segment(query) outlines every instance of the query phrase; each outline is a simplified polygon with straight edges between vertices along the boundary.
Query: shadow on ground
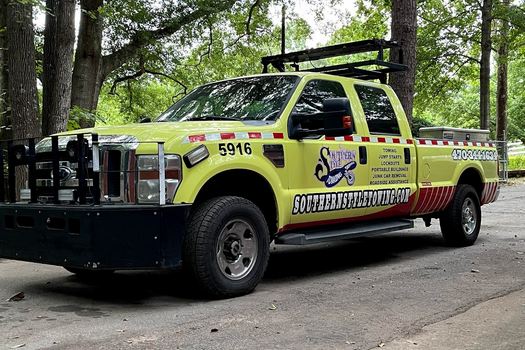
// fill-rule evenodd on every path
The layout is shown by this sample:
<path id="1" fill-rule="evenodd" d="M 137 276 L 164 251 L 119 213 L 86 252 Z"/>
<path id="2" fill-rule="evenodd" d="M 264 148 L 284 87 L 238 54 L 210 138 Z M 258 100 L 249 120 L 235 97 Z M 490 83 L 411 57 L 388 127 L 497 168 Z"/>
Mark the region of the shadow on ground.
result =
<path id="1" fill-rule="evenodd" d="M 305 279 L 339 271 L 352 271 L 359 268 L 391 263 L 400 259 L 410 259 L 422 254 L 438 253 L 446 248 L 440 236 L 436 234 L 409 234 L 386 235 L 305 247 L 272 247 L 272 252 L 266 275 L 262 283 L 270 283 L 277 286 L 287 281 L 286 285 L 289 286 L 289 280 Z M 121 271 L 109 276 L 92 279 L 81 278 L 75 275 L 64 275 L 50 280 L 35 282 L 26 285 L 28 291 L 51 297 L 58 295 L 123 305 L 138 305 L 148 302 L 149 299 L 167 297 L 170 304 L 204 300 L 203 296 L 195 293 L 188 278 L 180 271 Z"/>

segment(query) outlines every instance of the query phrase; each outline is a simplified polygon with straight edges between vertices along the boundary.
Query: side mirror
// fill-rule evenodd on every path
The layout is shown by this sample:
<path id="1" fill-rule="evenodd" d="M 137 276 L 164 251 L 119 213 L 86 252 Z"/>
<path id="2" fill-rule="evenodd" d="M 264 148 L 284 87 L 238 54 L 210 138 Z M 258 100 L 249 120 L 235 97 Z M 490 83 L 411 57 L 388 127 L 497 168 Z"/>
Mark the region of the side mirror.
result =
<path id="1" fill-rule="evenodd" d="M 332 98 L 323 100 L 323 111 L 318 113 L 310 114 L 291 114 L 292 126 L 291 138 L 300 139 L 310 136 L 322 136 L 322 135 L 334 137 L 339 136 L 349 135 L 353 133 L 353 124 L 352 120 L 349 100 L 346 98 Z"/>

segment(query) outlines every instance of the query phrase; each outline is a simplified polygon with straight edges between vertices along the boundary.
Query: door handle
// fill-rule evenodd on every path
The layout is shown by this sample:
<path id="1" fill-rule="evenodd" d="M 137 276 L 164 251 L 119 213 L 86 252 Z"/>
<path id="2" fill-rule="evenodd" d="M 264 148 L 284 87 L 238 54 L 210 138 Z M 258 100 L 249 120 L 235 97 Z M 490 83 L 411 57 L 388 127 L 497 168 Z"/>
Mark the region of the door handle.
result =
<path id="1" fill-rule="evenodd" d="M 410 148 L 404 148 L 404 158 L 405 164 L 411 164 L 411 159 Z"/>
<path id="2" fill-rule="evenodd" d="M 359 146 L 359 160 L 360 164 L 367 164 L 367 151 L 366 146 Z"/>

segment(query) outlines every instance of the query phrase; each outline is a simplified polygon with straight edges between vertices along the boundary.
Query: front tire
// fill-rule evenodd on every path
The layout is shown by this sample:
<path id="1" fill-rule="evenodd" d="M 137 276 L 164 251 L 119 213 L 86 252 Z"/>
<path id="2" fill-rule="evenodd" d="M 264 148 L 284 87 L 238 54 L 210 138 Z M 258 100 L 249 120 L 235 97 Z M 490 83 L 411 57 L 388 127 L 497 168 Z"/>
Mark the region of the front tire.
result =
<path id="1" fill-rule="evenodd" d="M 447 243 L 454 246 L 470 246 L 475 242 L 479 234 L 481 223 L 481 211 L 479 198 L 474 188 L 471 185 L 461 184 L 457 186 L 452 202 L 442 214 L 440 218 L 440 224 L 442 235 Z"/>
<path id="2" fill-rule="evenodd" d="M 231 196 L 223 196 L 210 199 L 198 205 L 190 217 L 187 229 L 183 255 L 183 265 L 201 291 L 210 296 L 220 298 L 232 297 L 247 294 L 255 288 L 262 278 L 266 269 L 269 257 L 269 235 L 267 223 L 260 209 L 252 202 L 244 198 Z"/>

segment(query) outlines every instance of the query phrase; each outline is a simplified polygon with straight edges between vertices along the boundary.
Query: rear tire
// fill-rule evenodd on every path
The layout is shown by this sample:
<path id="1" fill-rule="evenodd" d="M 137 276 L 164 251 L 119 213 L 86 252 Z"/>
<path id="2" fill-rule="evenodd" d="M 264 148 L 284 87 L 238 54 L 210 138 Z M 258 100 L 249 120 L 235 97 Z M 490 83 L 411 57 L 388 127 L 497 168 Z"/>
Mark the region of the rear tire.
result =
<path id="1" fill-rule="evenodd" d="M 440 215 L 440 225 L 442 234 L 446 242 L 453 246 L 470 246 L 475 242 L 479 234 L 481 223 L 481 211 L 479 198 L 474 188 L 470 185 L 460 183 L 457 187 L 453 198 L 447 209 Z"/>
<path id="2" fill-rule="evenodd" d="M 269 257 L 269 235 L 267 223 L 260 209 L 252 202 L 244 198 L 231 196 L 223 196 L 210 199 L 198 205 L 192 213 L 188 223 L 183 254 L 183 265 L 185 270 L 195 282 L 199 289 L 209 296 L 217 298 L 227 298 L 247 294 L 255 288 L 262 278 L 266 269 Z"/>

